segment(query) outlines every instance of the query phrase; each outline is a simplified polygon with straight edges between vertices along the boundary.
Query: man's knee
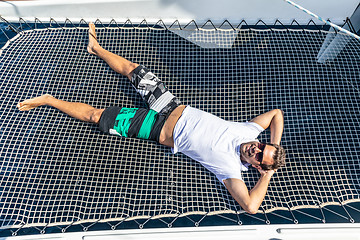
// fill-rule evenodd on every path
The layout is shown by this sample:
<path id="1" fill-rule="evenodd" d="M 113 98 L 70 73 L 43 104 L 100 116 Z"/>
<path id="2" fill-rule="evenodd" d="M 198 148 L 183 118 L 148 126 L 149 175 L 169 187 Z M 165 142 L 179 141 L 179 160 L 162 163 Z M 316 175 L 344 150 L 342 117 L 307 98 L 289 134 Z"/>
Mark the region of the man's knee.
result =
<path id="1" fill-rule="evenodd" d="M 135 69 L 140 65 L 136 63 L 132 63 L 132 61 L 128 66 L 127 70 L 127 74 L 126 75 L 129 79 L 131 82 L 133 74 Z"/>
<path id="2" fill-rule="evenodd" d="M 105 109 L 94 109 L 90 114 L 90 122 L 94 123 L 99 124 L 100 119 L 102 114 Z"/>

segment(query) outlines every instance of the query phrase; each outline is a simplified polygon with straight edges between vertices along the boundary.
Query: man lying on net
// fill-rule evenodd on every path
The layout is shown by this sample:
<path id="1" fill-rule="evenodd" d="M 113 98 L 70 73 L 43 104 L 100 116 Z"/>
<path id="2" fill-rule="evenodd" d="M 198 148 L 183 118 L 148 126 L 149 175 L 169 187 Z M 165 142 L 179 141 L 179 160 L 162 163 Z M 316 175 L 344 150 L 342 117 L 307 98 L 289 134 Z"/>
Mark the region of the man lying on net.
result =
<path id="1" fill-rule="evenodd" d="M 133 137 L 157 141 L 161 144 L 172 148 L 173 153 L 181 152 L 200 163 L 217 177 L 244 210 L 250 213 L 256 213 L 264 198 L 271 178 L 275 171 L 285 163 L 285 153 L 283 148 L 279 146 L 283 131 L 283 114 L 281 110 L 277 109 L 264 113 L 245 123 L 229 122 L 203 111 L 182 104 L 165 86 L 156 76 L 143 66 L 129 61 L 102 48 L 97 41 L 94 24 L 89 23 L 89 37 L 88 52 L 102 58 L 115 71 L 127 77 L 150 108 L 124 108 L 115 106 L 104 109 L 97 109 L 84 103 L 68 102 L 57 99 L 48 94 L 21 102 L 17 106 L 20 111 L 25 111 L 44 105 L 51 106 L 77 119 L 98 124 L 101 131 L 125 137 Z M 241 171 L 246 171 L 250 165 L 256 168 L 261 175 L 256 185 L 249 192 L 242 178 Z M 270 126 L 271 134 L 270 144 L 259 143 L 256 139 L 259 134 Z"/>

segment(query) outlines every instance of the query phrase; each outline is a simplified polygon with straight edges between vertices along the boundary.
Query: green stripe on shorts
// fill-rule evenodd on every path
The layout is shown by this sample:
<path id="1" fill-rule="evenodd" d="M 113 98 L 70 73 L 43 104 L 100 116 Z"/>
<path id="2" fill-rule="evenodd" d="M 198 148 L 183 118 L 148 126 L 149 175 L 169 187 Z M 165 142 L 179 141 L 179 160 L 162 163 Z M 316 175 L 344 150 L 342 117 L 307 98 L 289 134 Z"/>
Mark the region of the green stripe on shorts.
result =
<path id="1" fill-rule="evenodd" d="M 117 116 L 115 120 L 115 124 L 116 123 L 113 129 L 117 131 L 121 136 L 125 137 L 128 137 L 128 130 L 130 126 L 132 118 L 133 118 L 138 108 L 122 108 Z"/>
<path id="2" fill-rule="evenodd" d="M 155 111 L 150 109 L 144 120 L 138 133 L 137 138 L 148 139 L 149 139 L 150 133 L 156 120 L 156 118 L 158 113 Z"/>

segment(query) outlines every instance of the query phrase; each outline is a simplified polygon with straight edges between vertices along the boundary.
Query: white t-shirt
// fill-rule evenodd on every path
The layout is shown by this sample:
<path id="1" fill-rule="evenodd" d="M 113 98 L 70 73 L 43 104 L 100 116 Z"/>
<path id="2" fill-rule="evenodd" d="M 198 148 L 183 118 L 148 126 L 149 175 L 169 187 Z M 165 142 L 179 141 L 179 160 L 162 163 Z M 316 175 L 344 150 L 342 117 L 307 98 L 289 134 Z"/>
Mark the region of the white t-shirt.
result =
<path id="1" fill-rule="evenodd" d="M 174 147 L 171 152 L 175 153 L 180 152 L 197 161 L 210 171 L 213 172 L 222 184 L 224 179 L 233 178 L 242 179 L 241 171 L 247 171 L 249 164 L 244 165 L 240 159 L 240 144 L 252 141 L 257 141 L 257 137 L 264 129 L 258 124 L 251 122 L 244 122 L 242 123 L 226 121 L 212 114 L 187 106 L 176 124 L 174 130 Z"/>

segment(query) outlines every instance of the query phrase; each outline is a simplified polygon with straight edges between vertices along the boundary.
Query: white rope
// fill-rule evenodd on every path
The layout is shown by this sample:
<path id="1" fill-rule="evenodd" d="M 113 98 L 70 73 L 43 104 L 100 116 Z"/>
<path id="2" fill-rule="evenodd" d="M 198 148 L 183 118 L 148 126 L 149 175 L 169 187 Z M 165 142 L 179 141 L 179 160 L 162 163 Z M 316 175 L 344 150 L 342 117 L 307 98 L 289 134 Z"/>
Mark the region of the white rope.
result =
<path id="1" fill-rule="evenodd" d="M 357 35 L 339 26 L 324 19 L 310 11 L 299 5 L 290 0 L 283 0 L 285 1 L 291 5 L 301 10 L 310 15 L 327 24 L 328 24 L 334 28 L 351 36 L 359 40 L 360 40 L 360 36 Z"/>

